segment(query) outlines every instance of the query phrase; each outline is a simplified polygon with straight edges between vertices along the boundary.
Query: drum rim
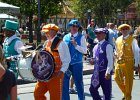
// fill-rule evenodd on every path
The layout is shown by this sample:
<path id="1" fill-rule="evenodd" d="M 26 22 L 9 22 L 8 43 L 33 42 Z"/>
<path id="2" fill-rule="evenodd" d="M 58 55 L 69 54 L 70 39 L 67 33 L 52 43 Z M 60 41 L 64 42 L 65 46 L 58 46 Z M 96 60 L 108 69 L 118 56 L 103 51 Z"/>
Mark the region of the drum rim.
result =
<path id="1" fill-rule="evenodd" d="M 48 82 L 53 75 L 53 74 L 55 70 L 55 64 L 56 66 L 55 60 L 53 56 L 49 51 L 43 50 L 38 52 L 44 52 L 49 54 L 50 56 L 51 54 L 51 57 L 54 63 L 53 64 L 54 67 L 51 73 L 48 78 L 43 80 L 41 79 L 39 79 L 34 76 L 34 73 L 33 76 L 39 81 L 44 82 Z M 33 56 L 32 61 L 34 58 Z M 32 67 L 31 68 L 33 71 Z M 31 64 L 32 66 L 32 63 Z M 32 71 L 32 73 L 33 73 L 33 72 Z"/>

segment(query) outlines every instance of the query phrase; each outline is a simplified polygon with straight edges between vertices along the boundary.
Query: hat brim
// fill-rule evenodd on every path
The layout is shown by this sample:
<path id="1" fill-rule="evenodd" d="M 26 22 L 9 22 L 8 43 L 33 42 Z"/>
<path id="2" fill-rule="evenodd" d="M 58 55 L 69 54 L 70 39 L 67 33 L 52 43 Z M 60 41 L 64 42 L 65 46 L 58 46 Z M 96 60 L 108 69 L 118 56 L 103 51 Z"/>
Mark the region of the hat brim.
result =
<path id="1" fill-rule="evenodd" d="M 4 27 L 1 29 L 11 31 L 15 32 L 16 30 L 9 29 L 9 28 Z"/>
<path id="2" fill-rule="evenodd" d="M 48 31 L 46 28 L 45 30 L 41 30 L 41 32 L 47 33 L 51 30 L 48 29 Z M 58 32 L 58 30 L 52 29 L 53 30 L 57 32 Z"/>
<path id="3" fill-rule="evenodd" d="M 137 37 L 139 36 L 134 34 L 133 37 Z"/>
<path id="4" fill-rule="evenodd" d="M 101 31 L 99 32 L 95 32 L 95 34 L 102 33 L 102 34 L 106 34 L 106 33 Z"/>
<path id="5" fill-rule="evenodd" d="M 75 26 L 80 27 L 79 25 L 75 24 L 68 24 L 68 28 L 69 27 Z"/>
<path id="6" fill-rule="evenodd" d="M 41 30 L 41 32 L 48 33 L 50 31 L 48 30 L 44 29 L 46 30 Z"/>
<path id="7" fill-rule="evenodd" d="M 120 31 L 124 28 L 128 28 L 128 30 L 131 30 L 131 26 L 127 25 L 120 25 L 118 28 L 119 32 Z"/>

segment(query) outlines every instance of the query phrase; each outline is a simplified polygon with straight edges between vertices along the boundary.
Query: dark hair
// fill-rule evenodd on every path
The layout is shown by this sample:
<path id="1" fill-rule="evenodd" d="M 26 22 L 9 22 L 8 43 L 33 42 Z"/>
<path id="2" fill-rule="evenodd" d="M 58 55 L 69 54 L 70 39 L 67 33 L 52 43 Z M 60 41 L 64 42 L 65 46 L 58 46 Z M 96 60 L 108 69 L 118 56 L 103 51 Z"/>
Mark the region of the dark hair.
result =
<path id="1" fill-rule="evenodd" d="M 81 25 L 78 30 L 80 32 L 82 32 L 83 28 Z"/>

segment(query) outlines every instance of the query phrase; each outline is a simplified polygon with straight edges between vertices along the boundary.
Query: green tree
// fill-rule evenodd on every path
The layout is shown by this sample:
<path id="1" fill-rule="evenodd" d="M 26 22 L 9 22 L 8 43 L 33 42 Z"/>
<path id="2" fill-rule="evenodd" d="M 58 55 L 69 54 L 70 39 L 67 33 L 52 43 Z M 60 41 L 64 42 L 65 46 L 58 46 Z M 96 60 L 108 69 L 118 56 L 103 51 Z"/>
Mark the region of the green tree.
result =
<path id="1" fill-rule="evenodd" d="M 32 23 L 33 15 L 37 15 L 38 13 L 38 3 L 37 1 L 39 0 L 0 0 L 3 2 L 15 5 L 16 6 L 20 7 L 21 14 L 22 15 L 20 16 L 25 15 L 29 17 L 29 42 L 33 42 L 32 27 Z M 40 12 L 41 18 L 40 17 L 41 21 L 41 22 L 45 22 L 47 20 L 44 20 L 50 16 L 55 15 L 61 12 L 62 10 L 62 5 L 59 3 L 63 1 L 61 0 L 40 0 L 40 10 L 41 14 Z M 40 40 L 41 42 L 41 39 Z"/>
<path id="2" fill-rule="evenodd" d="M 140 0 L 135 0 L 136 9 L 137 11 L 138 17 L 140 17 Z"/>
<path id="3" fill-rule="evenodd" d="M 81 18 L 85 17 L 87 12 L 88 9 L 91 9 L 92 13 L 96 14 L 95 15 L 95 18 L 98 19 L 99 19 L 100 23 L 102 23 L 101 27 L 102 26 L 104 26 L 105 25 L 104 20 L 106 18 L 115 18 L 117 14 L 117 9 L 121 9 L 121 11 L 125 11 L 125 8 L 135 0 L 72 0 L 73 4 L 73 5 L 72 9 L 76 12 L 77 16 L 79 16 Z M 84 14 L 85 16 L 83 16 Z"/>

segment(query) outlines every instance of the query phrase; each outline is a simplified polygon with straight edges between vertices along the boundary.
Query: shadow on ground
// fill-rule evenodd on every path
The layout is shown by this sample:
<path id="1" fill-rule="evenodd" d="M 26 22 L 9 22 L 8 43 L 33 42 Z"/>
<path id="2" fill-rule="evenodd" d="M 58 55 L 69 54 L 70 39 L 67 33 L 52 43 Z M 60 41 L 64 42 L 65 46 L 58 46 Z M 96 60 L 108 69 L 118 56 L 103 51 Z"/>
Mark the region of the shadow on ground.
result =
<path id="1" fill-rule="evenodd" d="M 26 84 L 31 83 L 37 83 L 35 82 L 29 81 L 21 79 L 18 79 L 17 82 L 18 85 Z"/>

